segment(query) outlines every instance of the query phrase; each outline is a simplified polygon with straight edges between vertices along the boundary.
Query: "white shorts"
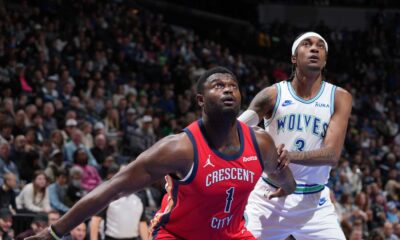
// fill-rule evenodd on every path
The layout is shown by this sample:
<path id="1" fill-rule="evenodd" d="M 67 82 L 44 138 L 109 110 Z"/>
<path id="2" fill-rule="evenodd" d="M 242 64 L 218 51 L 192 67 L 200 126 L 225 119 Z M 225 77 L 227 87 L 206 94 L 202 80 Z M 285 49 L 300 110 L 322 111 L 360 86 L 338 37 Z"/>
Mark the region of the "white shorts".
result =
<path id="1" fill-rule="evenodd" d="M 329 188 L 322 186 L 322 189 L 315 193 L 295 193 L 285 197 L 268 200 L 264 195 L 270 191 L 275 191 L 276 188 L 267 183 L 261 177 L 249 198 L 245 213 L 247 220 L 247 229 L 258 239 L 279 240 L 283 240 L 291 235 L 297 240 L 324 240 L 329 239 L 342 240 L 346 239 L 341 228 L 333 205 L 330 199 Z M 306 187 L 299 187 L 304 189 Z"/>

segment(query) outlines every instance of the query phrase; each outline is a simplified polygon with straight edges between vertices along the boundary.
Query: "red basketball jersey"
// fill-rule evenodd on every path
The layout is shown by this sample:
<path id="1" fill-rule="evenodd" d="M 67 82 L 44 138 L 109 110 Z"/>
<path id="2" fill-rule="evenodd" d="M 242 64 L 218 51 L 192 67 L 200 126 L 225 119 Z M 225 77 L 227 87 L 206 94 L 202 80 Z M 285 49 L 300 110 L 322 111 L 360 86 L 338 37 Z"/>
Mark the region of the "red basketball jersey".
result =
<path id="1" fill-rule="evenodd" d="M 244 210 L 250 193 L 253 189 L 263 170 L 262 160 L 253 130 L 243 123 L 238 122 L 237 127 L 240 139 L 240 149 L 238 153 L 231 155 L 227 155 L 209 147 L 205 134 L 205 130 L 201 120 L 191 124 L 184 130 L 192 142 L 194 150 L 194 163 L 192 169 L 185 179 L 178 180 L 168 175 L 167 180 L 167 194 L 163 197 L 162 205 L 152 222 L 152 231 L 153 239 L 186 239 L 190 240 L 219 239 L 256 239 L 245 229 Z"/>

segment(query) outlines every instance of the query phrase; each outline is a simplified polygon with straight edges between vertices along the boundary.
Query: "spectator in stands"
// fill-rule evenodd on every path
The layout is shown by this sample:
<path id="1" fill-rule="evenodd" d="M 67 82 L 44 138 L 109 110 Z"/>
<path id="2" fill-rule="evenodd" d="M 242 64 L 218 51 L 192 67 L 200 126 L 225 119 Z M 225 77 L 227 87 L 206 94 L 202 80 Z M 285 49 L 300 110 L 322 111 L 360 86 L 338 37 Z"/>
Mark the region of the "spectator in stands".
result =
<path id="1" fill-rule="evenodd" d="M 67 188 L 67 193 L 66 197 L 65 202 L 68 207 L 71 207 L 84 196 L 87 192 L 83 189 L 82 184 L 82 178 L 83 172 L 82 168 L 76 166 L 69 169 L 69 182 Z"/>
<path id="2" fill-rule="evenodd" d="M 16 199 L 17 208 L 22 211 L 27 212 L 32 212 L 36 213 L 43 212 L 48 212 L 51 210 L 47 188 L 47 182 L 46 175 L 41 171 L 36 171 L 32 183 L 25 185 L 20 193 Z"/>
<path id="3" fill-rule="evenodd" d="M 102 165 L 105 159 L 113 153 L 113 149 L 109 146 L 108 147 L 106 136 L 103 134 L 99 134 L 95 136 L 95 146 L 91 149 L 91 153 L 92 153 L 94 157 L 100 165 Z"/>
<path id="4" fill-rule="evenodd" d="M 10 172 L 14 174 L 17 178 L 18 180 L 19 176 L 19 172 L 17 167 L 15 163 L 9 159 L 10 147 L 8 143 L 6 142 L 0 142 L 0 176 L 4 176 L 5 173 Z M 2 178 L 1 180 L 1 185 L 2 183 Z"/>
<path id="5" fill-rule="evenodd" d="M 389 222 L 393 223 L 397 223 L 400 222 L 400 213 L 397 208 L 396 205 L 396 203 L 392 201 L 388 202 L 387 205 L 386 218 Z"/>
<path id="6" fill-rule="evenodd" d="M 20 179 L 26 181 L 24 182 L 28 182 L 30 181 L 34 178 L 35 172 L 42 169 L 40 165 L 40 157 L 38 152 L 34 150 L 29 150 L 26 154 L 25 158 L 22 160 L 26 160 L 25 161 L 21 163 L 20 174 Z"/>
<path id="7" fill-rule="evenodd" d="M 82 141 L 86 148 L 91 149 L 94 145 L 94 143 L 92 133 L 93 128 L 91 123 L 87 121 L 85 121 L 82 123 L 81 130 L 83 134 Z M 98 159 L 94 156 L 98 163 L 100 163 Z"/>
<path id="8" fill-rule="evenodd" d="M 10 153 L 9 157 L 12 162 L 16 163 L 18 169 L 21 169 L 22 165 L 25 161 L 26 155 L 27 154 L 26 147 L 26 139 L 24 135 L 19 135 L 15 138 L 14 142 L 11 146 Z"/>
<path id="9" fill-rule="evenodd" d="M 57 76 L 49 76 L 46 80 L 46 81 L 42 89 L 41 90 L 41 94 L 44 100 L 53 102 L 55 100 L 59 97 L 59 94 L 57 90 L 56 89 L 58 78 Z"/>
<path id="10" fill-rule="evenodd" d="M 48 224 L 49 226 L 53 224 L 60 219 L 61 216 L 59 212 L 54 210 L 50 210 L 52 211 L 49 211 L 47 215 L 48 219 Z"/>
<path id="11" fill-rule="evenodd" d="M 393 225 L 394 233 L 400 240 L 400 222 L 395 223 Z"/>
<path id="12" fill-rule="evenodd" d="M 14 232 L 12 228 L 13 222 L 12 218 L 12 214 L 8 208 L 4 208 L 0 209 L 0 235 L 2 240 L 13 240 L 14 238 Z"/>
<path id="13" fill-rule="evenodd" d="M 107 179 L 107 175 L 110 169 L 117 165 L 117 164 L 113 156 L 111 155 L 107 157 L 106 157 L 101 166 L 99 170 L 99 174 L 102 179 Z"/>
<path id="14" fill-rule="evenodd" d="M 67 164 L 72 164 L 74 160 L 73 156 L 77 149 L 81 149 L 84 150 L 88 158 L 88 163 L 93 166 L 98 166 L 98 164 L 96 160 L 93 156 L 89 149 L 85 147 L 85 146 L 82 142 L 83 133 L 79 129 L 75 129 L 72 133 L 72 137 L 71 141 L 65 144 L 64 151 Z"/>
<path id="15" fill-rule="evenodd" d="M 137 129 L 136 130 L 133 135 L 130 136 L 130 147 L 134 156 L 138 156 L 139 154 L 147 149 L 155 143 L 156 137 L 153 132 L 152 126 L 152 122 L 153 120 L 151 116 L 147 115 L 145 115 L 141 120 L 141 126 Z"/>
<path id="16" fill-rule="evenodd" d="M 399 239 L 394 233 L 393 228 L 393 224 L 391 222 L 387 221 L 384 224 L 383 228 L 383 232 L 384 234 L 385 240 L 399 240 Z"/>
<path id="17" fill-rule="evenodd" d="M 41 144 L 45 138 L 46 135 L 45 130 L 43 123 L 43 118 L 41 113 L 39 112 L 33 115 L 33 124 L 32 128 L 34 128 L 35 132 L 35 136 L 36 144 Z"/>
<path id="18" fill-rule="evenodd" d="M 64 139 L 61 130 L 56 130 L 52 132 L 50 138 L 53 150 L 57 149 L 61 151 L 64 147 Z"/>
<path id="19" fill-rule="evenodd" d="M 56 175 L 56 181 L 50 185 L 48 187 L 49 199 L 51 208 L 63 214 L 65 214 L 69 209 L 65 202 L 68 180 L 68 175 L 66 171 L 62 170 L 63 171 L 59 171 Z"/>
<path id="20" fill-rule="evenodd" d="M 69 117 L 69 118 L 65 123 L 65 127 L 64 131 L 62 131 L 63 136 L 64 140 L 64 142 L 68 142 L 71 141 L 72 137 L 72 135 L 75 131 L 77 128 L 78 123 L 77 122 L 75 118 L 73 118 Z M 72 113 L 74 113 L 73 111 Z"/>
<path id="21" fill-rule="evenodd" d="M 48 219 L 47 215 L 39 214 L 34 217 L 30 227 L 31 228 L 17 235 L 16 240 L 23 240 L 28 237 L 35 235 L 47 227 L 48 227 Z"/>
<path id="22" fill-rule="evenodd" d="M 37 138 L 36 131 L 35 127 L 31 126 L 32 127 L 27 128 L 26 135 L 25 133 L 26 143 L 26 150 L 29 151 L 33 150 L 34 151 L 38 151 L 39 149 L 38 141 Z"/>
<path id="23" fill-rule="evenodd" d="M 58 149 L 54 149 L 50 156 L 50 160 L 48 164 L 46 170 L 45 168 L 45 173 L 51 183 L 52 183 L 56 180 L 56 176 L 57 174 L 65 169 L 65 165 L 63 161 L 64 157 L 63 152 Z"/>
<path id="24" fill-rule="evenodd" d="M 26 115 L 24 110 L 22 109 L 21 109 L 17 111 L 15 116 L 13 129 L 12 131 L 12 135 L 15 136 L 21 135 L 25 135 L 26 129 Z"/>
<path id="25" fill-rule="evenodd" d="M 56 119 L 54 116 L 55 111 L 54 106 L 52 102 L 46 102 L 43 107 L 43 122 L 45 137 L 48 138 L 49 138 L 50 134 L 58 128 Z"/>
<path id="26" fill-rule="evenodd" d="M 13 125 L 10 118 L 0 124 L 0 143 L 6 142 L 11 144 L 14 138 L 14 137 L 12 134 L 13 129 Z"/>
<path id="27" fill-rule="evenodd" d="M 16 176 L 12 173 L 8 172 L 3 175 L 3 183 L 0 189 L 0 208 L 5 208 L 10 209 L 10 210 L 14 215 L 16 212 L 16 208 L 17 210 L 16 203 L 16 195 L 14 191 L 14 190 L 17 186 L 17 180 Z"/>
<path id="28" fill-rule="evenodd" d="M 74 153 L 73 156 L 74 162 L 74 166 L 77 167 L 81 168 L 83 170 L 81 182 L 83 189 L 89 192 L 89 191 L 93 190 L 96 186 L 100 184 L 102 180 L 101 179 L 96 168 L 90 165 L 88 165 L 88 155 L 86 150 L 82 148 L 78 148 Z"/>
<path id="29" fill-rule="evenodd" d="M 137 239 L 140 235 L 140 239 L 144 240 L 148 240 L 148 232 L 143 203 L 139 197 L 135 194 L 131 194 L 120 198 L 110 203 L 108 207 L 91 218 L 90 229 L 90 240 L 98 240 L 98 237 L 100 229 L 100 222 L 104 219 L 104 228 L 103 230 L 106 240 L 121 239 Z M 110 170 L 107 175 L 107 181 L 118 172 L 118 168 Z"/>
<path id="30" fill-rule="evenodd" d="M 82 223 L 76 227 L 70 232 L 70 236 L 68 236 L 64 239 L 67 240 L 84 240 L 86 236 L 86 224 L 84 223 Z"/>
<path id="31" fill-rule="evenodd" d="M 112 108 L 107 111 L 107 114 L 105 120 L 104 118 L 105 131 L 107 138 L 114 140 L 119 140 L 121 137 L 122 136 L 121 127 L 118 110 L 114 108 Z"/>

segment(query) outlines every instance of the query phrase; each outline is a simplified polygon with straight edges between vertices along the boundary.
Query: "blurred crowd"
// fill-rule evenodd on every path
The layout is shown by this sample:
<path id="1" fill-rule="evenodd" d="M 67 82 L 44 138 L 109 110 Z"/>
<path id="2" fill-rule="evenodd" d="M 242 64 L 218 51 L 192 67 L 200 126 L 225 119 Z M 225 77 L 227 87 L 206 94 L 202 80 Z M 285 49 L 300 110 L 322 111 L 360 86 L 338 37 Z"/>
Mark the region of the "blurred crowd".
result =
<path id="1" fill-rule="evenodd" d="M 0 232 L 4 239 L 22 238 L 34 234 L 66 212 L 84 195 L 119 171 L 120 167 L 130 162 L 159 139 L 170 134 L 176 133 L 200 116 L 195 100 L 194 82 L 207 68 L 218 65 L 230 68 L 240 79 L 244 109 L 259 90 L 291 76 L 290 47 L 295 36 L 304 31 L 284 23 L 275 23 L 268 26 L 253 39 L 261 55 L 246 55 L 246 49 L 230 49 L 218 43 L 199 36 L 192 30 L 166 23 L 162 16 L 122 0 L 106 1 L 83 0 L 77 1 L 26 1 L 0 4 L 0 41 L 0 205 Z M 400 130 L 400 73 L 398 68 L 400 57 L 400 16 L 388 16 L 381 12 L 374 16 L 368 29 L 364 31 L 330 29 L 322 23 L 312 27 L 326 38 L 329 44 L 327 80 L 344 88 L 353 94 L 353 110 L 340 163 L 332 172 L 328 185 L 334 190 L 332 196 L 344 230 L 349 239 L 400 239 Z M 92 219 L 91 226 L 81 225 L 71 233 L 71 239 L 123 238 L 140 236 L 146 224 L 159 206 L 163 192 L 162 183 L 158 183 L 114 204 Z M 121 236 L 110 226 L 101 228 L 100 221 L 106 218 L 116 222 L 115 215 L 131 214 L 125 211 L 133 204 L 137 217 L 134 222 L 138 227 L 133 230 L 125 229 L 127 235 Z M 27 228 L 14 232 L 13 217 L 24 214 L 31 216 L 32 224 Z"/>

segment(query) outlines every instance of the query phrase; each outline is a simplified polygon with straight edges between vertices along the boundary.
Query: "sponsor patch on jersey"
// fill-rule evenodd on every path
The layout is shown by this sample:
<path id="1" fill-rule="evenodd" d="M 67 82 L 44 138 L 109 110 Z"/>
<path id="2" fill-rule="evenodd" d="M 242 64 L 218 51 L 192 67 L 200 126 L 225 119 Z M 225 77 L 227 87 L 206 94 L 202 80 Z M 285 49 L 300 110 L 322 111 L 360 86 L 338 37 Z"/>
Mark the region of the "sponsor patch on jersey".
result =
<path id="1" fill-rule="evenodd" d="M 317 102 L 315 104 L 316 107 L 328 108 L 331 106 L 329 104 Z"/>
<path id="2" fill-rule="evenodd" d="M 294 104 L 292 100 L 286 100 L 282 103 L 282 107 L 288 106 Z"/>
<path id="3" fill-rule="evenodd" d="M 328 200 L 324 197 L 320 199 L 318 205 L 320 206 L 324 205 L 327 201 Z"/>
<path id="4" fill-rule="evenodd" d="M 247 162 L 254 161 L 258 160 L 258 157 L 256 156 L 251 156 L 247 157 L 243 157 L 243 162 Z"/>

